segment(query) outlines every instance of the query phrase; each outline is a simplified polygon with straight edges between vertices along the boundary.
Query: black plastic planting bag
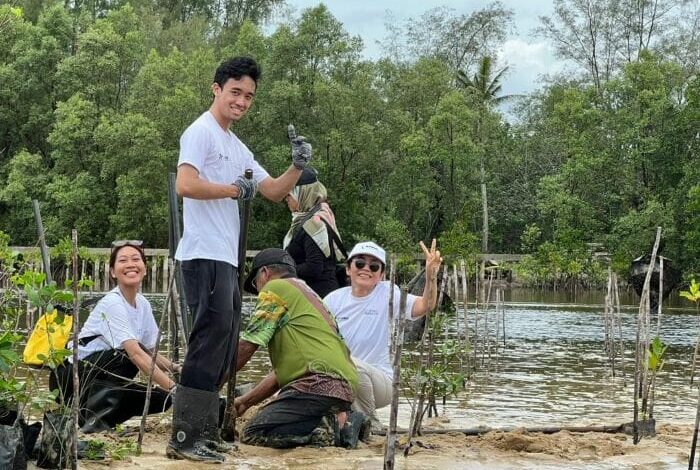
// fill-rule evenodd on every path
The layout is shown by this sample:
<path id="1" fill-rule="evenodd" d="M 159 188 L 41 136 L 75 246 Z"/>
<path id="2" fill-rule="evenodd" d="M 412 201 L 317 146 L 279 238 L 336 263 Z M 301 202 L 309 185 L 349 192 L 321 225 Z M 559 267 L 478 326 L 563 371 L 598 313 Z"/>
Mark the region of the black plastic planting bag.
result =
<path id="1" fill-rule="evenodd" d="M 42 432 L 37 455 L 37 467 L 49 469 L 61 469 L 69 467 L 72 459 L 71 450 L 74 436 L 72 432 L 74 420 L 72 416 L 67 414 L 53 413 L 45 413 L 44 416 Z"/>
<path id="2" fill-rule="evenodd" d="M 24 439 L 21 425 L 18 423 L 12 426 L 8 425 L 0 425 L 0 469 L 15 470 L 23 470 L 27 468 L 27 463 L 24 448 Z"/>

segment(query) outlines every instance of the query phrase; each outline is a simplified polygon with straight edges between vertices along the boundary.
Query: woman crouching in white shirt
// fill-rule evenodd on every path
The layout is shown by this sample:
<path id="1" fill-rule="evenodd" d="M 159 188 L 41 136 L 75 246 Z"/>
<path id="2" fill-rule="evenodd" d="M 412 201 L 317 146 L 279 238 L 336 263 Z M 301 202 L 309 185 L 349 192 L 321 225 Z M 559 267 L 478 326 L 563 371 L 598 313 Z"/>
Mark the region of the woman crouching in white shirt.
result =
<path id="1" fill-rule="evenodd" d="M 80 423 L 82 431 L 88 433 L 110 429 L 134 416 L 141 415 L 145 406 L 146 386 L 133 380 L 139 371 L 146 376 L 151 372 L 152 350 L 156 344 L 158 330 L 149 301 L 139 293 L 146 272 L 145 255 L 141 241 L 123 240 L 113 242 L 109 263 L 110 276 L 116 280 L 117 286 L 104 296 L 95 306 L 79 333 L 78 348 L 80 379 Z M 176 383 L 168 375 L 179 371 L 180 367 L 158 353 L 152 382 L 157 386 L 151 392 L 149 414 L 167 410 L 171 406 L 170 392 Z M 68 405 L 73 397 L 71 356 L 50 375 L 49 385 L 52 390 L 59 390 L 58 401 Z M 72 350 L 73 344 L 69 341 L 67 348 Z"/>

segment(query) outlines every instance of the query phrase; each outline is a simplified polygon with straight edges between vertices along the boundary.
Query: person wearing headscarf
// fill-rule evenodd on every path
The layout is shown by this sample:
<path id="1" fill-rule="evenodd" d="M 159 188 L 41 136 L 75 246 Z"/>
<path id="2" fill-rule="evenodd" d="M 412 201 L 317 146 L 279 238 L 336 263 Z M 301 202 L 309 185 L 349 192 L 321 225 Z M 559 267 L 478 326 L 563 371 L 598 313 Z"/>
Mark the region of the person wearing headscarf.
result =
<path id="1" fill-rule="evenodd" d="M 287 204 L 292 212 L 292 222 L 283 242 L 283 247 L 292 257 L 296 264 L 298 277 L 306 282 L 319 296 L 323 297 L 340 286 L 336 274 L 336 265 L 343 257 L 342 242 L 336 224 L 334 214 L 327 202 L 327 190 L 319 180 L 315 169 L 306 167 L 297 185 L 286 199 Z"/>

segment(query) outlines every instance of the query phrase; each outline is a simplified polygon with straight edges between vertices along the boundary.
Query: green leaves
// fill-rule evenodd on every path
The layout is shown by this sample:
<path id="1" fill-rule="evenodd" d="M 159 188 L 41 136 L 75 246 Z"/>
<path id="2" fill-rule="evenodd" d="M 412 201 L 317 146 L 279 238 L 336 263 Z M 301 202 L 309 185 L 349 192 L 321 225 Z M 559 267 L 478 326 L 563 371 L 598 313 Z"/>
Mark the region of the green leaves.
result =
<path id="1" fill-rule="evenodd" d="M 685 298 L 690 301 L 700 304 L 700 284 L 693 278 L 689 286 L 689 290 L 680 291 L 680 296 Z"/>
<path id="2" fill-rule="evenodd" d="M 650 371 L 657 373 L 662 369 L 664 362 L 664 355 L 668 347 L 667 345 L 664 345 L 659 337 L 655 337 L 650 344 L 650 349 L 649 362 L 648 367 Z"/>
<path id="3" fill-rule="evenodd" d="M 15 351 L 16 346 L 23 336 L 17 334 L 12 331 L 6 331 L 0 335 L 0 372 L 8 372 L 12 367 L 18 363 L 19 357 Z"/>

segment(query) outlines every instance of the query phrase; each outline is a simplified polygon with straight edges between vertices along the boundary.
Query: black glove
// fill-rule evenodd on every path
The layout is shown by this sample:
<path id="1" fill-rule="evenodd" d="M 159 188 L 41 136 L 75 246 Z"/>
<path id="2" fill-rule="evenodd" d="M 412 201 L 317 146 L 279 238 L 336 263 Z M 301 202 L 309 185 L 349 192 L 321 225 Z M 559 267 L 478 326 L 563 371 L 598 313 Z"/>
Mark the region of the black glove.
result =
<path id="1" fill-rule="evenodd" d="M 312 145 L 306 141 L 305 137 L 296 135 L 295 127 L 290 123 L 288 126 L 288 134 L 292 147 L 292 158 L 293 164 L 298 170 L 303 170 L 312 158 Z"/>
<path id="2" fill-rule="evenodd" d="M 237 199 L 243 201 L 253 200 L 257 191 L 258 182 L 254 179 L 248 179 L 241 175 L 237 179 L 233 184 L 239 188 L 239 194 Z"/>

